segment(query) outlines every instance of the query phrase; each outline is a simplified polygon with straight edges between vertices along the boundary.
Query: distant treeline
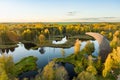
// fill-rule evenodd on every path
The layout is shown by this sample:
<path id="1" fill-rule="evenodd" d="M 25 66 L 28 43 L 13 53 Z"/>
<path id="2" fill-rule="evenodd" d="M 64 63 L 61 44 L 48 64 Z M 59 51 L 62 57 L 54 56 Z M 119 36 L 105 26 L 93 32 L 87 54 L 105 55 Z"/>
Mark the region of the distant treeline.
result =
<path id="1" fill-rule="evenodd" d="M 109 39 L 113 38 L 112 37 L 112 35 L 115 31 L 120 29 L 120 23 L 78 23 L 80 22 L 75 23 L 71 22 L 73 23 L 1 23 L 0 26 L 0 44 L 12 44 L 12 42 L 21 41 L 38 41 L 38 40 L 40 36 L 41 35 L 42 35 L 47 39 L 51 37 L 52 36 L 69 36 L 84 35 L 86 31 L 87 32 L 96 32 L 100 33 L 105 36 Z"/>

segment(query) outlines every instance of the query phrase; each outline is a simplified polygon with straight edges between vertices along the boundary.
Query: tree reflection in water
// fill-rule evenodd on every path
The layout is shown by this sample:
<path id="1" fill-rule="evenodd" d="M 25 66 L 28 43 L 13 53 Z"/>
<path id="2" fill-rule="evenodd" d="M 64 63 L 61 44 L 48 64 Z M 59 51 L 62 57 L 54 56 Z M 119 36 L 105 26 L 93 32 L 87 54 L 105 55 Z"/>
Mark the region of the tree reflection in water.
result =
<path id="1" fill-rule="evenodd" d="M 13 52 L 15 51 L 15 48 L 10 48 L 10 51 Z"/>
<path id="2" fill-rule="evenodd" d="M 33 43 L 23 43 L 25 48 L 25 49 L 29 50 L 34 47 L 35 47 L 37 46 Z"/>
<path id="3" fill-rule="evenodd" d="M 39 50 L 40 53 L 43 54 L 45 53 L 44 47 L 41 47 Z"/>
<path id="4" fill-rule="evenodd" d="M 6 53 L 13 52 L 15 51 L 15 47 L 11 48 L 0 49 L 0 54 Z"/>

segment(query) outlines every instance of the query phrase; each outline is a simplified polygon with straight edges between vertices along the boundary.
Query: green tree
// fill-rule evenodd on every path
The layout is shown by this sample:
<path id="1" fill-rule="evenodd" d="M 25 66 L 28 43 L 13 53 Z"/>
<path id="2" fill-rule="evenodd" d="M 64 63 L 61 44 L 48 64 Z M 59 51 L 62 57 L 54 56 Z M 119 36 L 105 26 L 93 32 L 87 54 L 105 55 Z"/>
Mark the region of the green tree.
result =
<path id="1" fill-rule="evenodd" d="M 95 48 L 94 47 L 94 43 L 93 43 L 89 41 L 88 40 L 83 50 L 89 55 L 91 55 Z"/>
<path id="2" fill-rule="evenodd" d="M 86 71 L 82 71 L 80 74 L 78 74 L 77 78 L 74 80 L 96 80 L 96 77 L 92 74 L 91 73 Z"/>

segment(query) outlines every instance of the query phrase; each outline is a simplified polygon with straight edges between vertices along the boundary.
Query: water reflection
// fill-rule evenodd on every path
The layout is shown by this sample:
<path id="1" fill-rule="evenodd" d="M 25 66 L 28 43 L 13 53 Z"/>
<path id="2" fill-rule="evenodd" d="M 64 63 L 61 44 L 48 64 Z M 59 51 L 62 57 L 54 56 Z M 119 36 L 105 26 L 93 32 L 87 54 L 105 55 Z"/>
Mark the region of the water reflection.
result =
<path id="1" fill-rule="evenodd" d="M 91 53 L 93 54 L 91 55 L 98 56 L 99 50 L 99 44 L 97 40 L 93 41 L 91 40 L 89 41 L 94 43 L 94 47 L 95 49 L 93 53 Z M 81 50 L 85 47 L 86 43 L 86 41 L 84 41 L 81 43 L 80 50 Z"/>
<path id="2" fill-rule="evenodd" d="M 24 43 L 20 43 L 19 42 L 18 47 L 14 48 L 16 47 L 13 48 L 3 49 L 0 50 L 1 53 L 7 53 L 13 56 L 13 58 L 14 62 L 18 62 L 20 60 L 25 57 L 32 56 L 34 56 L 38 58 L 37 64 L 39 68 L 43 68 L 48 62 L 54 58 L 66 57 L 73 53 L 74 51 L 74 47 L 68 48 L 60 48 L 46 47 L 37 48 L 35 44 L 31 43 L 26 43 L 22 44 Z M 94 55 L 98 55 L 98 48 L 99 46 L 97 41 L 91 41 L 93 42 L 95 46 L 95 50 L 93 54 Z M 83 49 L 86 43 L 86 41 L 85 41 L 81 43 L 81 49 Z"/>
<path id="3" fill-rule="evenodd" d="M 10 48 L 0 49 L 0 52 L 1 54 L 6 53 L 8 54 L 10 52 L 14 52 L 15 51 L 15 47 Z"/>
<path id="4" fill-rule="evenodd" d="M 46 65 L 47 65 L 49 61 L 50 61 L 54 58 L 57 58 L 66 57 L 70 55 L 74 52 L 74 47 L 68 48 L 60 48 L 46 47 L 36 48 L 35 49 L 36 45 L 32 43 L 26 43 L 22 44 L 24 43 L 20 43 L 19 42 L 18 47 L 11 48 L 5 49 L 0 49 L 1 54 L 2 53 L 6 53 L 5 52 L 13 56 L 13 59 L 15 63 L 21 60 L 22 58 L 30 56 L 34 56 L 38 58 L 37 62 L 35 63 L 37 63 L 37 67 L 41 69 Z M 75 71 L 71 70 L 74 66 L 70 66 L 69 64 L 64 64 L 66 65 L 63 64 L 69 73 L 73 73 Z M 92 53 L 96 55 L 98 52 L 98 48 L 99 46 L 97 41 L 91 41 L 94 43 L 95 49 L 94 53 Z M 81 43 L 81 50 L 83 49 L 86 43 L 86 41 L 85 41 Z M 71 76 L 76 74 L 69 74 Z M 21 77 L 22 79 L 22 76 Z"/>
<path id="5" fill-rule="evenodd" d="M 19 80 L 25 80 L 22 78 L 28 78 L 28 80 L 34 79 L 35 77 L 38 73 L 37 71 L 27 71 L 29 72 L 25 72 L 20 75 L 19 76 Z"/>
<path id="6" fill-rule="evenodd" d="M 63 44 L 67 42 L 67 39 L 65 35 L 64 39 L 63 37 L 61 41 L 55 41 L 55 40 L 51 43 L 54 44 Z"/>
<path id="7" fill-rule="evenodd" d="M 33 47 L 35 47 L 37 46 L 33 43 L 23 43 L 25 48 L 25 49 L 29 50 Z"/>
<path id="8" fill-rule="evenodd" d="M 15 48 L 10 48 L 10 51 L 13 52 L 15 51 Z"/>
<path id="9" fill-rule="evenodd" d="M 44 47 L 41 47 L 39 50 L 40 53 L 43 54 L 45 53 Z"/>
<path id="10" fill-rule="evenodd" d="M 64 58 L 65 57 L 65 53 L 64 48 L 61 48 L 61 54 Z"/>

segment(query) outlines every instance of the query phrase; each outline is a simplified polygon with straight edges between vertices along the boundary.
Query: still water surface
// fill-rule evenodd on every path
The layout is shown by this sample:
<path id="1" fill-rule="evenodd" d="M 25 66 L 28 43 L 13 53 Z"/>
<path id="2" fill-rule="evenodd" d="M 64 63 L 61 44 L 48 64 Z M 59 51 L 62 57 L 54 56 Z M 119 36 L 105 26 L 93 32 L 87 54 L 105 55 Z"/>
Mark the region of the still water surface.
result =
<path id="1" fill-rule="evenodd" d="M 19 43 L 17 48 L 14 48 L 16 49 L 12 52 L 10 51 L 6 54 L 9 54 L 13 56 L 13 57 L 14 62 L 17 62 L 21 60 L 22 58 L 30 56 L 34 56 L 38 58 L 37 62 L 38 68 L 42 68 L 47 64 L 49 64 L 47 63 L 53 59 L 53 58 L 57 58 L 66 57 L 73 53 L 74 51 L 74 47 L 66 48 L 63 49 L 65 52 L 64 56 L 61 51 L 62 51 L 62 48 L 57 48 L 49 47 L 45 47 L 41 48 L 43 49 L 39 48 L 35 50 L 31 49 L 26 49 L 25 45 L 21 43 Z M 97 56 L 98 54 L 98 48 L 99 46 L 97 41 L 91 41 L 93 42 L 95 47 L 95 52 L 94 50 L 93 55 Z M 81 51 L 83 49 L 86 43 L 86 41 L 83 41 L 81 44 Z M 42 53 L 41 51 L 42 49 Z"/>
<path id="2" fill-rule="evenodd" d="M 59 58 L 66 57 L 70 55 L 74 52 L 74 47 L 66 48 L 59 48 L 49 47 L 45 47 L 34 49 L 29 48 L 31 47 L 35 47 L 35 45 L 28 43 L 30 44 L 24 44 L 20 42 L 18 45 L 18 47 L 17 47 L 11 51 L 12 50 L 7 51 L 9 50 L 6 50 L 5 54 L 9 54 L 13 56 L 13 59 L 15 63 L 21 60 L 22 58 L 30 56 L 34 56 L 38 58 L 37 62 L 35 63 L 37 63 L 37 67 L 40 69 L 43 69 L 45 65 L 46 65 L 54 58 Z M 64 67 L 65 67 L 68 72 L 69 76 L 70 76 L 70 80 L 72 80 L 73 76 L 75 76 L 75 73 L 73 67 L 74 69 L 74 66 L 68 63 L 66 63 Z M 32 72 L 28 72 L 24 73 L 23 74 L 19 76 L 20 80 L 22 80 L 22 78 L 26 77 L 30 78 L 28 77 L 34 76 L 38 73 L 33 71 Z M 96 41 L 90 41 L 94 43 L 95 50 L 92 54 L 96 56 L 98 55 L 99 47 L 98 42 Z M 84 47 L 86 43 L 86 41 L 83 41 L 81 44 L 80 50 L 82 50 Z M 62 54 L 62 52 L 64 49 L 65 54 Z"/>

